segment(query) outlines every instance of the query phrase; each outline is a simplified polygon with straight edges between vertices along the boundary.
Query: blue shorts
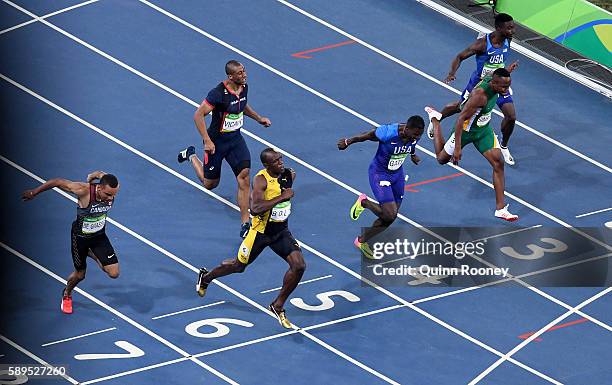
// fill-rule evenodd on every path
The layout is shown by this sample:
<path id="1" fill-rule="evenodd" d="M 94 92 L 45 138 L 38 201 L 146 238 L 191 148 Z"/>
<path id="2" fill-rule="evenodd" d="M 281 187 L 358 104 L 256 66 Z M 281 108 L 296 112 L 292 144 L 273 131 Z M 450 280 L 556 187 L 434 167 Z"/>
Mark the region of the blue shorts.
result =
<path id="1" fill-rule="evenodd" d="M 480 78 L 473 75 L 465 88 L 462 93 L 461 96 L 462 101 L 466 100 L 473 89 L 480 81 Z M 501 109 L 503 104 L 509 103 L 513 103 L 512 97 L 513 93 L 511 88 L 509 88 L 508 92 L 504 94 L 499 96 L 496 102 L 497 106 Z"/>
<path id="2" fill-rule="evenodd" d="M 206 179 L 220 179 L 222 160 L 225 158 L 236 176 L 245 168 L 250 168 L 250 152 L 242 135 L 238 135 L 228 139 L 219 139 L 213 140 L 215 147 L 215 154 L 204 154 L 204 175 Z"/>
<path id="3" fill-rule="evenodd" d="M 394 173 L 387 172 L 378 170 L 375 165 L 370 165 L 368 172 L 370 185 L 375 198 L 380 204 L 391 202 L 396 202 L 399 206 L 401 203 L 404 195 L 405 181 L 405 175 L 402 167 Z"/>

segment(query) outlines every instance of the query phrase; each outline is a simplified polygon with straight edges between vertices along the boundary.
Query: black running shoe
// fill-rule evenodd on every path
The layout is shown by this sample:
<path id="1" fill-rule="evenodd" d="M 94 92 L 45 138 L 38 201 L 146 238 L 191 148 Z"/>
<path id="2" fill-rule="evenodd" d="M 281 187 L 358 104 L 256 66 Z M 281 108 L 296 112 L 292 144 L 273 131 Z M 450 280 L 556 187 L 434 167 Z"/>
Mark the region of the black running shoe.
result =
<path id="1" fill-rule="evenodd" d="M 195 154 L 195 148 L 194 146 L 190 146 L 185 149 L 179 152 L 177 158 L 179 163 L 182 163 L 190 159 L 191 156 Z"/>
<path id="2" fill-rule="evenodd" d="M 206 293 L 209 284 L 205 282 L 204 281 L 204 277 L 208 272 L 209 271 L 205 268 L 201 268 L 199 272 L 198 279 L 196 286 L 196 290 L 198 294 L 200 297 L 204 297 Z"/>

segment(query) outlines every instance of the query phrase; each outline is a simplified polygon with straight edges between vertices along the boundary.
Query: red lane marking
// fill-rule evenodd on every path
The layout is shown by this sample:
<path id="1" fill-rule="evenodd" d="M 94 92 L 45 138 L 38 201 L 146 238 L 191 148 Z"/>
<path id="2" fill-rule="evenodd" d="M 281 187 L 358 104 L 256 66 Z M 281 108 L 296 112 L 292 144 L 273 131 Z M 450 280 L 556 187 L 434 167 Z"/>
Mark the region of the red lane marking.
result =
<path id="1" fill-rule="evenodd" d="M 291 56 L 299 58 L 309 59 L 313 57 L 304 55 L 305 54 L 321 51 L 338 47 L 346 45 L 355 43 L 355 41 L 351 40 L 331 45 L 329 45 L 309 50 L 296 53 L 292 54 Z"/>
<path id="2" fill-rule="evenodd" d="M 585 318 L 582 318 L 577 320 L 562 324 L 554 326 L 546 330 L 545 332 L 547 332 L 559 329 L 586 322 L 589 320 Z M 526 339 L 532 335 L 536 333 L 534 332 L 528 332 L 517 337 L 521 339 Z M 539 342 L 540 342 L 544 339 L 538 337 L 533 340 Z"/>
<path id="3" fill-rule="evenodd" d="M 414 192 L 418 192 L 420 191 L 412 188 L 412 187 L 435 182 L 447 179 L 449 179 L 464 175 L 464 174 L 460 172 L 461 173 L 457 173 L 446 176 L 441 177 L 423 181 L 417 183 L 411 184 L 405 186 L 405 191 Z"/>

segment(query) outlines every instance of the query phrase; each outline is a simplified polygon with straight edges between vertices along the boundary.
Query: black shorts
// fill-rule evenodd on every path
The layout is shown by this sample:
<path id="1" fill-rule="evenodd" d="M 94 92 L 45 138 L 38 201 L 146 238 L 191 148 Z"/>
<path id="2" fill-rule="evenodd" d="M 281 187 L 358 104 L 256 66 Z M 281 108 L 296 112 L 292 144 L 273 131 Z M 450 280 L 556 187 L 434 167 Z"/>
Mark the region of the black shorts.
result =
<path id="1" fill-rule="evenodd" d="M 74 266 L 76 271 L 82 271 L 86 270 L 87 265 L 86 261 L 90 250 L 98 259 L 103 266 L 105 266 L 118 263 L 118 259 L 112 246 L 107 236 L 103 230 L 101 234 L 89 237 L 83 237 L 78 235 L 74 228 L 71 231 L 71 252 Z"/>
<path id="2" fill-rule="evenodd" d="M 250 152 L 242 135 L 238 134 L 229 139 L 218 139 L 214 141 L 215 147 L 215 154 L 204 154 L 204 177 L 207 179 L 220 179 L 222 160 L 225 158 L 236 176 L 245 168 L 250 168 L 251 163 Z"/>
<path id="3" fill-rule="evenodd" d="M 275 253 L 285 260 L 293 251 L 301 251 L 297 241 L 294 238 L 288 229 L 283 230 L 273 236 L 270 236 L 259 232 L 251 228 L 239 248 L 237 258 L 240 262 L 247 265 L 253 262 L 265 248 L 269 246 Z"/>

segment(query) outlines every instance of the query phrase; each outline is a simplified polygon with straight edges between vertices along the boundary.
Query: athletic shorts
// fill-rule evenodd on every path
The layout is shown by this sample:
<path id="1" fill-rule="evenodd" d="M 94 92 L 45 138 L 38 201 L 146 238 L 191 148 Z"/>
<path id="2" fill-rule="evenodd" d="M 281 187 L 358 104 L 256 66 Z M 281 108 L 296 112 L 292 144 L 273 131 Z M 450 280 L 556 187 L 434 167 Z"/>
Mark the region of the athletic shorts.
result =
<path id="1" fill-rule="evenodd" d="M 462 131 L 461 142 L 462 148 L 472 142 L 474 145 L 481 154 L 484 154 L 485 152 L 494 148 L 500 148 L 499 142 L 497 136 L 493 131 L 491 127 L 489 126 L 476 130 Z M 444 149 L 446 153 L 452 156 L 455 148 L 455 134 L 453 130 L 444 146 Z"/>
<path id="2" fill-rule="evenodd" d="M 270 247 L 277 255 L 286 260 L 286 259 L 292 252 L 301 250 L 297 242 L 287 228 L 272 236 L 261 233 L 251 228 L 239 248 L 237 258 L 240 262 L 247 265 L 252 263 L 266 247 Z"/>
<path id="3" fill-rule="evenodd" d="M 461 95 L 462 101 L 466 101 L 474 87 L 480 82 L 480 78 L 471 78 Z M 496 102 L 497 106 L 501 109 L 504 104 L 509 103 L 513 103 L 513 99 L 512 97 L 513 93 L 512 88 L 509 88 L 508 92 L 504 94 L 499 96 Z"/>
<path id="4" fill-rule="evenodd" d="M 79 236 L 73 227 L 71 231 L 71 252 L 74 266 L 76 271 L 84 271 L 87 267 L 87 258 L 90 250 L 98 259 L 103 266 L 105 266 L 118 263 L 118 259 L 112 246 L 107 236 L 103 230 L 100 234 L 88 237 Z"/>
<path id="5" fill-rule="evenodd" d="M 220 179 L 222 160 L 224 159 L 228 162 L 236 177 L 244 168 L 250 168 L 251 160 L 250 153 L 243 136 L 240 134 L 228 139 L 219 139 L 214 141 L 215 147 L 215 154 L 204 154 L 204 177 L 207 179 Z"/>
<path id="6" fill-rule="evenodd" d="M 399 206 L 401 203 L 404 195 L 405 181 L 405 175 L 402 167 L 394 173 L 387 172 L 378 170 L 375 165 L 371 164 L 368 171 L 370 186 L 376 200 L 381 204 L 391 202 L 396 202 Z"/>

